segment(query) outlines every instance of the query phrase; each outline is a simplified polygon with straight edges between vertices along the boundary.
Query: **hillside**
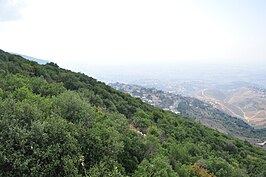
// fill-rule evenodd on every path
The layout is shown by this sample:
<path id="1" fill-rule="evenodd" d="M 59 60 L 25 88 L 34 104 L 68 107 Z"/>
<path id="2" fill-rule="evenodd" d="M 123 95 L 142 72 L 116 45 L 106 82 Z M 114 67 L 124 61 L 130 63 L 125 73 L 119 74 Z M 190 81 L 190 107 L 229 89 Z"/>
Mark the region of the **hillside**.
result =
<path id="1" fill-rule="evenodd" d="M 168 110 L 172 112 L 180 115 L 184 117 L 190 118 L 204 125 L 217 130 L 223 133 L 244 139 L 245 139 L 255 144 L 259 142 L 264 142 L 266 135 L 266 129 L 257 130 L 239 118 L 233 117 L 223 112 L 209 104 L 192 97 L 185 97 L 177 94 L 166 92 L 161 91 L 154 88 L 145 88 L 137 85 L 133 85 L 118 83 L 111 83 L 109 85 L 118 90 L 123 92 L 128 93 L 134 97 L 140 98 L 143 101 L 147 103 L 163 109 Z"/>
<path id="2" fill-rule="evenodd" d="M 217 89 L 219 88 L 211 89 L 205 89 L 198 93 L 197 97 L 202 100 L 209 102 L 219 109 L 229 114 L 240 118 L 247 122 L 251 125 L 257 128 L 266 128 L 266 92 L 264 89 L 260 89 L 255 87 L 240 87 L 232 89 Z"/>
<path id="3" fill-rule="evenodd" d="M 148 176 L 183 176 L 187 177 L 198 176 L 266 176 L 266 151 L 253 146 L 248 142 L 230 137 L 192 121 L 154 107 L 144 103 L 139 99 L 134 98 L 127 94 L 118 91 L 82 73 L 77 73 L 61 68 L 55 63 L 40 65 L 35 62 L 26 60 L 19 56 L 0 51 L 0 138 L 1 142 L 0 151 L 0 176 Z"/>

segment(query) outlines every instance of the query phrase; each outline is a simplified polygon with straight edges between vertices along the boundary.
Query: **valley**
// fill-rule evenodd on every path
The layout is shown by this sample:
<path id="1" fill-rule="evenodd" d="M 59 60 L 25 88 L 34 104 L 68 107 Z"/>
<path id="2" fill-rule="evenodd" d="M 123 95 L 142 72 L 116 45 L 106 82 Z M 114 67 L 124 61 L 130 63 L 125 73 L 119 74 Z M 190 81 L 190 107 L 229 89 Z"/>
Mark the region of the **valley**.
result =
<path id="1" fill-rule="evenodd" d="M 168 92 L 161 91 L 154 88 L 146 88 L 138 85 L 134 85 L 118 83 L 111 83 L 110 86 L 118 90 L 123 92 L 128 93 L 132 96 L 140 99 L 144 102 L 152 105 L 181 116 L 186 117 L 206 126 L 219 131 L 223 133 L 243 139 L 248 141 L 255 145 L 256 145 L 264 140 L 266 136 L 266 129 L 257 130 L 246 122 L 241 119 L 237 114 L 232 114 L 238 109 L 231 110 L 232 108 L 228 108 L 219 103 L 213 98 L 209 98 L 207 101 L 207 90 L 201 90 L 202 96 L 206 98 L 201 100 L 196 98 L 190 97 Z M 216 98 L 223 99 L 223 94 L 218 95 L 217 93 Z M 225 112 L 227 111 L 222 111 L 221 108 L 228 111 L 228 112 L 232 111 L 231 114 Z M 215 95 L 214 91 L 212 95 Z"/>
<path id="2" fill-rule="evenodd" d="M 231 90 L 226 90 L 222 91 L 217 89 L 205 89 L 200 91 L 195 97 L 211 104 L 215 107 L 229 114 L 230 115 L 238 117 L 242 119 L 251 125 L 257 128 L 266 128 L 266 96 L 265 91 L 250 87 L 244 87 Z"/>
<path id="3" fill-rule="evenodd" d="M 155 88 L 166 92 L 178 94 L 199 99 L 200 100 L 211 105 L 216 108 L 234 117 L 238 117 L 252 126 L 257 129 L 266 128 L 266 94 L 265 87 L 259 85 L 255 83 L 244 81 L 234 81 L 230 82 L 224 81 L 219 81 L 211 80 L 213 81 L 193 80 L 175 80 L 171 81 L 166 80 L 162 81 L 156 80 L 139 80 L 132 82 L 129 84 L 135 84 L 140 85 L 144 87 L 151 88 Z"/>

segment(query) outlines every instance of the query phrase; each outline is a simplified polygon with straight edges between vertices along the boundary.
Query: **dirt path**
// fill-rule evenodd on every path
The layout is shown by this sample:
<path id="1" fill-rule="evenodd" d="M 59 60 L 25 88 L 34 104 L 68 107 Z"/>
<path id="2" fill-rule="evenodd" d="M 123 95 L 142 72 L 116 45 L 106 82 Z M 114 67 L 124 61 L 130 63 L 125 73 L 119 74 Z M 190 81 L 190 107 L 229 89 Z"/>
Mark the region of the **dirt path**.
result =
<path id="1" fill-rule="evenodd" d="M 241 117 L 248 121 L 249 123 L 250 117 L 246 116 L 246 114 L 243 110 L 243 109 L 237 106 L 231 105 L 232 106 L 233 106 L 242 112 L 243 116 L 240 115 L 236 113 L 231 109 L 224 104 L 219 102 L 219 101 L 213 98 L 211 98 L 206 95 L 205 96 L 205 91 L 208 89 L 204 89 L 201 91 L 201 95 L 205 98 L 204 99 L 212 101 L 210 102 L 214 102 L 214 103 L 219 105 L 219 107 L 220 107 L 224 110 L 225 110 L 229 111 L 232 115 L 237 117 Z"/>
<path id="2" fill-rule="evenodd" d="M 265 112 L 262 110 L 260 111 L 259 111 L 251 117 L 251 119 L 256 117 L 256 116 L 262 112 Z"/>

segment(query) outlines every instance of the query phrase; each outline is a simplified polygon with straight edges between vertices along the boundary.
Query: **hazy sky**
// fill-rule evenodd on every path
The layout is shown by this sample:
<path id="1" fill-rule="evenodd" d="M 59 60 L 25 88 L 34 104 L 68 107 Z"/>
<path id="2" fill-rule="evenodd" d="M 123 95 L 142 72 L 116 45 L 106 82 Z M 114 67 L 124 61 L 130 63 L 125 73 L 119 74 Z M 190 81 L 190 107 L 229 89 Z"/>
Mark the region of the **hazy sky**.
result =
<path id="1" fill-rule="evenodd" d="M 89 65 L 108 63 L 146 63 L 151 61 L 162 62 L 191 61 L 206 62 L 233 62 L 237 63 L 262 62 L 266 60 L 266 0 L 260 0 L 0 0 L 0 48 L 7 51 L 19 53 L 56 62 L 61 66 L 68 67 L 68 66 L 85 67 Z"/>

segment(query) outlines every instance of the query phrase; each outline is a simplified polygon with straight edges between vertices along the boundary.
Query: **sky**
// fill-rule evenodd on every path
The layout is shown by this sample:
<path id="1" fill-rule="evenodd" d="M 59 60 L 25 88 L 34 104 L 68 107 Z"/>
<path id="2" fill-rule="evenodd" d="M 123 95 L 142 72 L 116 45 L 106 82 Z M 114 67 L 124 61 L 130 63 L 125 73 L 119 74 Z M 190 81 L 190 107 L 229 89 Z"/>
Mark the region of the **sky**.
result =
<path id="1" fill-rule="evenodd" d="M 247 63 L 266 63 L 266 0 L 133 0 L 32 0 L 0 0 L 0 49 L 10 52 L 18 53 L 55 62 L 64 67 L 84 70 L 93 66 L 108 66 L 117 65 L 158 63 L 156 64 L 185 62 L 196 63 Z"/>

